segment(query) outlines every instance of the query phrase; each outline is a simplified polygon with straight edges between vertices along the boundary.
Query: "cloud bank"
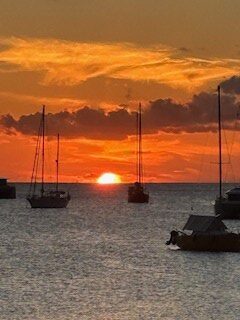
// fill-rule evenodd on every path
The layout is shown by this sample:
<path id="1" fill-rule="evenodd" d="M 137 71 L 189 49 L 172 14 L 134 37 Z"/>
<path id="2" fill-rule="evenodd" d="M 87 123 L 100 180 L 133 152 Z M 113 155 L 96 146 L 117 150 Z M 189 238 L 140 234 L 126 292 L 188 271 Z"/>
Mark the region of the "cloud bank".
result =
<path id="1" fill-rule="evenodd" d="M 240 93 L 240 76 L 236 76 L 236 75 L 232 77 L 231 78 L 226 80 L 221 83 L 221 86 L 224 92 L 228 94 L 239 95 Z"/>
<path id="2" fill-rule="evenodd" d="M 111 140 L 122 140 L 135 133 L 136 113 L 127 109 L 119 107 L 107 113 L 102 108 L 94 109 L 87 106 L 74 111 L 62 111 L 55 113 L 48 113 L 46 117 L 49 136 L 54 136 L 59 132 L 63 137 L 70 138 L 78 138 L 83 137 L 88 139 Z M 149 134 L 154 134 L 161 131 L 171 133 L 216 131 L 217 127 L 217 98 L 216 93 L 201 92 L 193 97 L 188 103 L 184 104 L 178 103 L 170 99 L 159 99 L 154 101 L 143 110 L 143 125 L 144 133 Z M 236 122 L 239 109 L 238 98 L 236 94 L 228 94 L 239 92 L 236 83 L 240 78 L 235 76 L 221 83 L 223 89 L 222 100 L 222 114 L 225 129 L 234 129 Z M 40 113 L 27 115 L 22 115 L 19 119 L 15 119 L 11 114 L 3 115 L 0 119 L 0 124 L 2 128 L 6 133 L 11 134 L 18 132 L 25 135 L 37 135 L 40 117 Z"/>

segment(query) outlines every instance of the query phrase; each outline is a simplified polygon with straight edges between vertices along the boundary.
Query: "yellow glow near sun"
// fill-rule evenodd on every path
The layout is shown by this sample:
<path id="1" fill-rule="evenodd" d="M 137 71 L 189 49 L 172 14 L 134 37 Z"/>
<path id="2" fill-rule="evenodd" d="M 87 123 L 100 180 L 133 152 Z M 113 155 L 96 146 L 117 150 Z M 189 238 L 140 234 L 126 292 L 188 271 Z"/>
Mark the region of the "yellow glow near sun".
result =
<path id="1" fill-rule="evenodd" d="M 110 173 L 105 173 L 101 175 L 97 180 L 98 183 L 101 184 L 116 184 L 121 182 L 120 176 L 116 175 L 118 174 Z"/>

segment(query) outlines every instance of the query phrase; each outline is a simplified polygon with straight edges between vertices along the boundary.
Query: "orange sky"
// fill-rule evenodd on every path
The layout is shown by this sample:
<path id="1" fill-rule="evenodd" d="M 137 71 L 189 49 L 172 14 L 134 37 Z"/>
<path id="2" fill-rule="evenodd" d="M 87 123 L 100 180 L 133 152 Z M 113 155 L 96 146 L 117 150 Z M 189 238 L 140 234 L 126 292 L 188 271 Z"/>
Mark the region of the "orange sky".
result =
<path id="1" fill-rule="evenodd" d="M 238 180 L 240 174 L 238 163 L 240 155 L 237 118 L 239 95 L 240 48 L 237 40 L 240 23 L 236 8 L 240 9 L 240 3 L 236 1 L 200 1 L 195 3 L 185 0 L 178 2 L 170 0 L 158 2 L 151 0 L 116 1 L 111 0 L 80 3 L 76 0 L 62 1 L 45 0 L 32 5 L 31 0 L 24 0 L 19 3 L 2 0 L 0 39 L 0 161 L 1 167 L 0 176 L 5 176 L 14 181 L 30 181 L 35 144 L 34 132 L 37 128 L 37 116 L 28 117 L 41 110 L 41 105 L 46 103 L 50 130 L 51 139 L 48 144 L 47 179 L 51 182 L 54 178 L 55 141 L 53 137 L 59 130 L 61 137 L 61 181 L 94 182 L 101 173 L 110 171 L 119 174 L 124 182 L 134 181 L 135 177 L 135 146 L 133 112 L 141 100 L 144 108 L 144 164 L 146 181 L 160 182 L 217 181 L 217 142 L 214 110 L 216 101 L 215 93 L 217 84 L 223 83 L 223 104 L 226 135 L 232 163 L 224 166 L 226 181 Z M 225 162 L 229 162 L 225 145 Z"/>

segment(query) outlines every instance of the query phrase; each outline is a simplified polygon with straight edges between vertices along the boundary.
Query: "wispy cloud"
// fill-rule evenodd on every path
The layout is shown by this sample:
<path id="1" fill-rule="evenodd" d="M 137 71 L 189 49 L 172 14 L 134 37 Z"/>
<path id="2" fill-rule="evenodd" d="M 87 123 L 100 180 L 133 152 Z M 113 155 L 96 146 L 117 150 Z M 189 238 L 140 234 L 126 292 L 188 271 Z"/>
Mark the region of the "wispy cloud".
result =
<path id="1" fill-rule="evenodd" d="M 89 79 L 101 76 L 118 79 L 126 79 L 134 81 L 153 81 L 177 87 L 192 88 L 198 87 L 207 82 L 222 78 L 231 76 L 240 71 L 240 60 L 226 59 L 203 59 L 196 57 L 190 57 L 185 51 L 161 45 L 149 47 L 141 47 L 133 44 L 125 43 L 117 43 L 113 44 L 103 43 L 86 43 L 49 39 L 41 39 L 19 38 L 12 37 L 10 38 L 1 38 L 0 43 L 1 49 L 0 54 L 1 68 L 1 72 L 10 72 L 14 66 L 16 70 L 21 70 L 34 71 L 43 73 L 42 83 L 46 85 L 52 84 L 65 85 L 75 85 Z M 7 69 L 4 64 L 9 67 Z"/>
<path id="2" fill-rule="evenodd" d="M 21 101 L 26 102 L 30 104 L 40 105 L 49 104 L 52 106 L 58 106 L 60 105 L 65 107 L 69 109 L 70 105 L 72 109 L 77 107 L 86 105 L 87 101 L 85 100 L 69 98 L 53 97 L 39 97 L 35 95 L 30 95 L 13 93 L 8 91 L 6 92 L 0 92 L 0 97 L 11 99 L 18 102 Z"/>

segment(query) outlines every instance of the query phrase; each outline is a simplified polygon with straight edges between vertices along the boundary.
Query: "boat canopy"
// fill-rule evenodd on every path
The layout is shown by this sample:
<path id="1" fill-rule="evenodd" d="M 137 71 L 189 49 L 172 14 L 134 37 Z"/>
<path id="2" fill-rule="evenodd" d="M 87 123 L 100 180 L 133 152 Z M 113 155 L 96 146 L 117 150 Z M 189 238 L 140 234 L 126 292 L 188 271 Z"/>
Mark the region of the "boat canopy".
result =
<path id="1" fill-rule="evenodd" d="M 226 194 L 229 195 L 240 195 L 240 186 L 239 186 L 237 187 L 236 187 L 227 191 Z"/>
<path id="2" fill-rule="evenodd" d="M 220 218 L 212 216 L 206 216 L 194 215 L 190 215 L 189 219 L 188 220 L 183 229 L 184 230 L 185 230 L 197 232 L 219 231 L 225 231 L 227 228 Z"/>

